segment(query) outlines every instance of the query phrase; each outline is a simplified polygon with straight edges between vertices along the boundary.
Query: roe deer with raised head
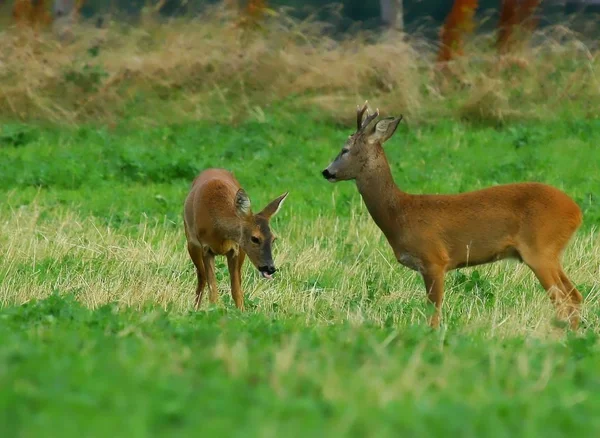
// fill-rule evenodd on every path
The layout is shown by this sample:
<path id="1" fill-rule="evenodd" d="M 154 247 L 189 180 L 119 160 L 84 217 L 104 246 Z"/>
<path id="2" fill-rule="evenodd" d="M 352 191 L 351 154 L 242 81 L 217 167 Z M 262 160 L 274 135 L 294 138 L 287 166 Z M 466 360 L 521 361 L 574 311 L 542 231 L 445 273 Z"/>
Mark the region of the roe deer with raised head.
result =
<path id="1" fill-rule="evenodd" d="M 243 294 L 241 288 L 241 270 L 246 255 L 261 273 L 262 277 L 271 279 L 276 270 L 272 255 L 272 242 L 276 239 L 270 228 L 269 221 L 279 210 L 288 193 L 282 195 L 271 202 L 260 213 L 252 214 L 250 199 L 232 174 L 225 169 L 207 169 L 196 177 L 184 204 L 184 223 L 188 252 L 195 266 L 197 274 L 197 283 L 195 307 L 199 308 L 203 295 L 204 287 L 208 281 L 210 303 L 216 302 L 218 295 L 215 273 L 214 255 L 226 255 L 231 284 L 231 293 L 236 306 L 240 309 L 244 309 Z"/>
<path id="2" fill-rule="evenodd" d="M 362 108 L 357 107 L 357 131 L 349 137 L 338 156 L 321 174 L 329 181 L 355 180 L 359 192 L 370 214 L 387 239 L 399 263 L 420 273 L 423 277 L 428 298 L 436 307 L 429 323 L 434 327 L 439 327 L 444 290 L 444 277 L 448 271 L 458 268 L 483 264 L 506 258 L 515 258 L 526 263 L 534 273 L 556 307 L 558 316 L 569 321 L 574 329 L 578 326 L 580 305 L 582 296 L 563 271 L 560 260 L 563 252 L 572 236 L 582 223 L 582 213 L 577 204 L 562 191 L 541 183 L 519 183 L 500 185 L 466 193 L 449 195 L 414 195 L 403 192 L 395 185 L 382 144 L 393 135 L 402 118 L 388 117 L 375 122 L 380 112 L 369 114 L 366 101 Z"/>

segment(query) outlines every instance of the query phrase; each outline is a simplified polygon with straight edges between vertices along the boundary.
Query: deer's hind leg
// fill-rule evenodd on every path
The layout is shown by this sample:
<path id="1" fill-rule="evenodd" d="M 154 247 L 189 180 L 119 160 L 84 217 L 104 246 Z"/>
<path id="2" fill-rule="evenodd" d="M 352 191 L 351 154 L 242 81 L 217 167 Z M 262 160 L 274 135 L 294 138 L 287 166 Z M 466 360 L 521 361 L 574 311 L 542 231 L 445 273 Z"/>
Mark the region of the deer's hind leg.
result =
<path id="1" fill-rule="evenodd" d="M 575 329 L 578 327 L 580 316 L 580 309 L 583 298 L 582 294 L 578 290 L 573 284 L 567 276 L 561 266 L 559 274 L 563 285 L 564 291 L 570 299 L 569 318 L 572 328 Z"/>
<path id="2" fill-rule="evenodd" d="M 547 292 L 550 299 L 556 308 L 557 316 L 560 320 L 569 321 L 572 328 L 576 328 L 578 324 L 578 305 L 577 300 L 581 300 L 581 296 L 563 272 L 559 259 L 558 254 L 554 253 L 538 254 L 525 250 L 520 252 L 524 262 L 527 264 L 534 273 L 542 286 Z"/>
<path id="3" fill-rule="evenodd" d="M 193 262 L 196 270 L 197 278 L 197 283 L 195 304 L 195 308 L 198 309 L 200 306 L 203 296 L 204 289 L 206 284 L 206 274 L 204 265 L 203 260 L 203 249 L 199 246 L 195 245 L 192 243 L 188 243 L 187 247 L 189 255 Z"/>

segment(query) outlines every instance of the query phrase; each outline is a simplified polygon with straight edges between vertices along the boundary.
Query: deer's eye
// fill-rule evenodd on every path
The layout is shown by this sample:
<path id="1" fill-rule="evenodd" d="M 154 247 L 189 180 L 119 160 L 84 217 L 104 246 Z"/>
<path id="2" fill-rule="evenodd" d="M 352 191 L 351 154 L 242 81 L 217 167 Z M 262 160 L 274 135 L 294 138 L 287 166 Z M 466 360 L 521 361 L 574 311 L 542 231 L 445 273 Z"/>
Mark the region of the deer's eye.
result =
<path id="1" fill-rule="evenodd" d="M 349 149 L 347 148 L 343 148 L 341 152 L 342 155 L 344 155 L 348 153 L 349 151 Z"/>
<path id="2" fill-rule="evenodd" d="M 251 239 L 252 243 L 256 244 L 260 244 L 260 241 L 258 237 L 254 236 L 252 236 Z"/>

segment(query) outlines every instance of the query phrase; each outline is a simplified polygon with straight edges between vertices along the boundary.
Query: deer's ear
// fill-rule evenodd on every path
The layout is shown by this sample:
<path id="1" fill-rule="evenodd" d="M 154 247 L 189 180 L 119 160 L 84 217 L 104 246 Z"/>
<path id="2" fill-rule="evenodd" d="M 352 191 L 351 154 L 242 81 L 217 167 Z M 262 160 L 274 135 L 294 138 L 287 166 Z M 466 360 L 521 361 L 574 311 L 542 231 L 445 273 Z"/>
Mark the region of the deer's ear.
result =
<path id="1" fill-rule="evenodd" d="M 378 121 L 375 125 L 371 133 L 368 138 L 369 143 L 383 143 L 393 136 L 400 122 L 403 118 L 403 116 L 397 117 L 399 118 L 391 117 L 385 118 Z"/>
<path id="2" fill-rule="evenodd" d="M 264 217 L 268 220 L 276 214 L 280 209 L 284 201 L 288 197 L 289 192 L 285 193 L 269 203 L 259 214 L 259 215 Z"/>
<path id="3" fill-rule="evenodd" d="M 251 212 L 251 203 L 249 198 L 245 191 L 241 187 L 237 192 L 235 198 L 235 203 L 236 213 L 241 217 L 247 217 Z"/>

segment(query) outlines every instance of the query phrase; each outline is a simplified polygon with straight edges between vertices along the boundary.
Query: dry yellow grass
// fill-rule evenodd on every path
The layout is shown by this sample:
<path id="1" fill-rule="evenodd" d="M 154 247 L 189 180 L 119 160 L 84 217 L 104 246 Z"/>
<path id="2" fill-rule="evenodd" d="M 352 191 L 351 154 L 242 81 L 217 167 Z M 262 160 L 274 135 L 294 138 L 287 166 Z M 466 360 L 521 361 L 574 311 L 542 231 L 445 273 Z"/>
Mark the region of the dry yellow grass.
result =
<path id="1" fill-rule="evenodd" d="M 492 36 L 480 36 L 467 47 L 467 56 L 446 67 L 455 75 L 442 75 L 434 60 L 435 47 L 403 35 L 357 35 L 338 41 L 324 35 L 320 23 L 295 21 L 283 14 L 268 19 L 262 32 L 250 33 L 234 26 L 234 21 L 223 9 L 214 9 L 196 20 L 184 19 L 162 23 L 146 20 L 136 28 L 112 22 L 106 29 L 97 29 L 85 23 L 72 28 L 73 40 L 63 43 L 50 34 L 33 35 L 12 28 L 0 33 L 0 113 L 4 118 L 40 119 L 64 123 L 88 121 L 114 123 L 127 114 L 140 116 L 144 122 L 207 119 L 234 120 L 286 98 L 291 106 L 320 107 L 345 120 L 348 106 L 365 99 L 375 100 L 390 111 L 408 114 L 415 120 L 430 120 L 437 117 L 455 117 L 496 122 L 518 118 L 552 118 L 574 109 L 584 117 L 597 117 L 600 105 L 599 56 L 590 51 L 576 33 L 560 26 L 536 34 L 533 47 L 501 59 L 491 50 Z"/>
<path id="2" fill-rule="evenodd" d="M 86 306 L 94 307 L 112 301 L 139 308 L 148 303 L 155 303 L 182 312 L 192 310 L 195 286 L 195 275 L 185 249 L 182 228 L 142 221 L 135 229 L 115 231 L 93 218 L 82 219 L 68 211 L 41 219 L 41 208 L 33 204 L 15 211 L 4 211 L 0 216 L 0 246 L 3 250 L 0 260 L 0 307 L 45 297 L 55 291 L 75 294 Z M 280 270 L 275 281 L 262 281 L 248 262 L 244 267 L 243 289 L 251 310 L 278 318 L 291 314 L 301 315 L 311 324 L 329 324 L 348 320 L 356 324 L 395 325 L 426 324 L 425 293 L 419 276 L 395 263 L 387 245 L 363 208 L 355 205 L 353 219 L 341 221 L 333 216 L 318 217 L 312 226 L 313 233 L 307 236 L 301 223 L 290 224 L 281 230 L 281 242 L 274 250 Z M 561 331 L 551 327 L 554 313 L 550 302 L 527 267 L 515 262 L 502 262 L 478 268 L 489 296 L 477 287 L 469 292 L 449 274 L 446 284 L 445 320 L 467 332 L 487 333 L 491 336 L 512 336 L 522 334 L 544 337 L 560 335 Z M 580 232 L 566 253 L 565 268 L 575 283 L 587 285 L 582 321 L 592 327 L 598 327 L 600 255 L 600 239 L 595 231 Z M 218 263 L 219 288 L 222 292 L 220 306 L 229 301 L 229 285 L 225 264 L 221 259 Z M 462 270 L 469 275 L 472 270 Z"/>

